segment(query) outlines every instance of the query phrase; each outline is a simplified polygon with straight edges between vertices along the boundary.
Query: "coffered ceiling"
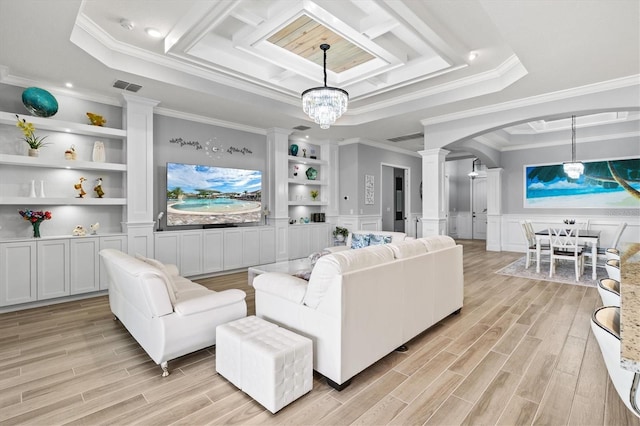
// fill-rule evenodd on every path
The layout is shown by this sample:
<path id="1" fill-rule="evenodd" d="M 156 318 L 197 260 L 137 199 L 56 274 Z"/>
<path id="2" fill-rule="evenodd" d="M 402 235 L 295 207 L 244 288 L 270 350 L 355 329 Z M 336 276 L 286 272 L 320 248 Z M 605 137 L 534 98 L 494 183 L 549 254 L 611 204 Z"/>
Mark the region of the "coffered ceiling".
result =
<path id="1" fill-rule="evenodd" d="M 112 86 L 117 79 L 142 86 L 137 95 L 160 100 L 160 110 L 192 114 L 241 129 L 260 132 L 272 127 L 291 128 L 309 126 L 305 134 L 324 139 L 361 138 L 415 151 L 422 147 L 422 119 L 640 74 L 638 0 L 562 0 L 287 0 L 60 0 L 47 2 L 36 0 L 0 0 L 0 81 L 16 84 L 36 83 L 45 88 L 62 91 L 63 82 L 72 81 L 79 92 L 114 99 L 121 90 Z M 300 93 L 323 83 L 321 43 L 331 44 L 327 54 L 327 84 L 350 92 L 349 111 L 328 130 L 322 131 L 301 112 Z M 488 135 L 481 141 L 502 150 L 518 146 L 518 136 L 527 130 L 525 124 Z M 149 27 L 158 30 L 160 38 L 150 38 L 145 32 Z M 624 117 L 637 121 L 637 114 Z M 531 123 L 532 130 L 544 125 Z"/>

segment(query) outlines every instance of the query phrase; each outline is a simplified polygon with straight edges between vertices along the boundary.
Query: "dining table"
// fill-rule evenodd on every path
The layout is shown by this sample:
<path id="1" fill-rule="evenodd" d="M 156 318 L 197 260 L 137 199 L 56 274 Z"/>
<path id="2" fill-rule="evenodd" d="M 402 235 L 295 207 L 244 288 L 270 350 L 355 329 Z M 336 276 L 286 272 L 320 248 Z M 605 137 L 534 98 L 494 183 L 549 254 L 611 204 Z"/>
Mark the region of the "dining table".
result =
<path id="1" fill-rule="evenodd" d="M 598 247 L 601 231 L 591 230 L 584 230 L 580 229 L 578 235 L 579 243 L 587 244 L 591 247 L 592 261 L 592 279 L 597 280 L 596 265 Z M 541 246 L 542 242 L 549 239 L 549 229 L 545 229 L 535 232 L 536 244 L 536 272 L 540 274 L 540 268 Z"/>

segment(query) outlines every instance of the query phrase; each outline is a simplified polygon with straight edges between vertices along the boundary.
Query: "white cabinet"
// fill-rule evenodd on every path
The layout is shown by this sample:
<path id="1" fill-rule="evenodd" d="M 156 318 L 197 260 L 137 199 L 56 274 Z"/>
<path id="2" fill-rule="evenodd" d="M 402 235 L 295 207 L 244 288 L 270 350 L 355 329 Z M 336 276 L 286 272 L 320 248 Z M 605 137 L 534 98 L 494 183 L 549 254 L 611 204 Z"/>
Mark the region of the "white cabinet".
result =
<path id="1" fill-rule="evenodd" d="M 309 256 L 311 253 L 320 251 L 329 246 L 329 237 L 330 233 L 329 228 L 330 224 L 310 224 L 308 225 L 293 225 L 289 227 L 289 259 L 295 259 Z"/>
<path id="2" fill-rule="evenodd" d="M 111 249 L 115 249 L 127 253 L 127 240 L 126 236 L 122 235 L 116 235 L 112 236 L 101 236 L 99 239 L 99 249 L 101 250 L 110 248 Z M 99 289 L 104 290 L 108 289 L 108 279 L 107 272 L 102 260 L 99 256 L 99 265 L 100 263 L 99 272 Z"/>
<path id="3" fill-rule="evenodd" d="M 202 259 L 203 273 L 210 273 L 222 271 L 224 266 L 223 261 L 223 230 L 205 230 L 203 233 L 203 244 Z"/>
<path id="4" fill-rule="evenodd" d="M 99 256 L 100 242 L 98 238 L 80 238 L 70 240 L 70 294 L 74 295 L 79 294 L 97 291 L 100 289 L 100 267 Z"/>
<path id="5" fill-rule="evenodd" d="M 203 235 L 202 231 L 187 231 L 182 233 L 180 245 L 180 273 L 184 276 L 190 276 L 202 274 L 203 269 L 202 264 Z"/>
<path id="6" fill-rule="evenodd" d="M 259 264 L 266 264 L 275 262 L 276 254 L 276 247 L 275 228 L 260 228 L 260 249 Z"/>
<path id="7" fill-rule="evenodd" d="M 242 268 L 264 263 L 271 263 L 275 261 L 275 228 L 266 226 L 258 227 L 241 227 L 225 229 L 215 229 L 180 231 L 168 231 L 155 233 L 155 258 L 164 263 L 171 263 L 177 265 L 182 276 L 194 276 Z"/>
<path id="8" fill-rule="evenodd" d="M 223 262 L 225 270 L 230 270 L 240 268 L 243 266 L 243 248 L 244 242 L 242 230 L 238 228 L 236 229 L 224 230 L 224 237 Z"/>
<path id="9" fill-rule="evenodd" d="M 37 299 L 41 300 L 62 297 L 70 295 L 70 272 L 69 239 L 37 240 Z"/>
<path id="10" fill-rule="evenodd" d="M 96 236 L 34 239 L 0 243 L 0 306 L 7 306 L 89 293 L 107 289 L 107 275 L 99 259 L 99 250 L 106 248 L 115 248 L 126 252 L 126 235 Z"/>
<path id="11" fill-rule="evenodd" d="M 36 241 L 22 241 L 20 242 L 0 243 L 0 306 L 6 306 L 37 301 Z"/>

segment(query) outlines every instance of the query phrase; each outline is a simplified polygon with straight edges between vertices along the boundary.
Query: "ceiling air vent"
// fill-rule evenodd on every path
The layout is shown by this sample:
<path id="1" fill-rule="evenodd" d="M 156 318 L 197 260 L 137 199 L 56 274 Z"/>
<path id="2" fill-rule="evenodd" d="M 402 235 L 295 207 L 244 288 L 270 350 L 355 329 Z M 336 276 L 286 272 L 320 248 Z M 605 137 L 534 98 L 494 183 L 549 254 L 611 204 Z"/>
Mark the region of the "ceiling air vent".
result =
<path id="1" fill-rule="evenodd" d="M 143 86 L 137 84 L 131 83 L 121 80 L 116 80 L 113 85 L 114 89 L 115 88 L 121 89 L 133 92 L 138 92 L 142 87 Z"/>
<path id="2" fill-rule="evenodd" d="M 303 131 L 309 130 L 311 128 L 308 126 L 302 125 L 298 125 L 300 126 L 293 127 L 294 130 Z"/>
<path id="3" fill-rule="evenodd" d="M 388 141 L 396 143 L 409 140 L 419 139 L 424 137 L 424 133 L 416 133 L 414 134 L 406 135 L 388 139 Z"/>

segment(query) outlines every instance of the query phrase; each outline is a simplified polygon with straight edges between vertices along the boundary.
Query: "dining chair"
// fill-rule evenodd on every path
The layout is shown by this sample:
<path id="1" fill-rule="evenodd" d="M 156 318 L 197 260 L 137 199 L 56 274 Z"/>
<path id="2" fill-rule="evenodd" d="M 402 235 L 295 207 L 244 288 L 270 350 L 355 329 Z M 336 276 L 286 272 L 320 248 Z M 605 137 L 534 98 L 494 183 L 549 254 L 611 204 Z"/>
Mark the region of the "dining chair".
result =
<path id="1" fill-rule="evenodd" d="M 604 254 L 607 256 L 607 260 L 614 258 L 619 258 L 620 254 L 617 248 L 620 241 L 622 235 L 627 226 L 627 222 L 623 222 L 618 225 L 612 242 L 610 246 L 604 250 Z"/>
<path id="2" fill-rule="evenodd" d="M 582 247 L 578 244 L 579 238 L 579 228 L 575 226 L 568 226 L 566 225 L 561 228 L 549 228 L 550 254 L 550 271 L 549 276 L 552 277 L 555 272 L 555 264 L 557 260 L 570 260 L 574 262 L 575 276 L 577 282 L 584 271 L 584 259 Z"/>
<path id="3" fill-rule="evenodd" d="M 535 233 L 531 221 L 527 220 L 522 220 L 520 223 L 527 245 L 526 254 L 526 268 L 527 270 L 530 266 L 532 258 L 535 259 L 536 251 L 536 242 Z M 550 250 L 549 244 L 545 243 L 541 243 L 541 254 L 548 254 Z"/>
<path id="4" fill-rule="evenodd" d="M 620 262 L 620 261 L 615 259 L 611 259 L 611 260 L 606 261 L 605 266 L 608 276 L 608 277 L 613 279 L 619 282 L 621 281 Z"/>
<path id="5" fill-rule="evenodd" d="M 591 324 L 592 331 L 598 343 L 610 378 L 617 393 L 625 405 L 635 416 L 640 417 L 639 400 L 640 394 L 638 391 L 640 384 L 640 374 L 621 368 L 620 319 L 620 308 L 616 306 L 605 306 L 597 309 L 592 315 Z"/>
<path id="6" fill-rule="evenodd" d="M 620 283 L 614 279 L 610 278 L 602 278 L 598 284 L 598 291 L 602 300 L 603 306 L 620 306 Z"/>

